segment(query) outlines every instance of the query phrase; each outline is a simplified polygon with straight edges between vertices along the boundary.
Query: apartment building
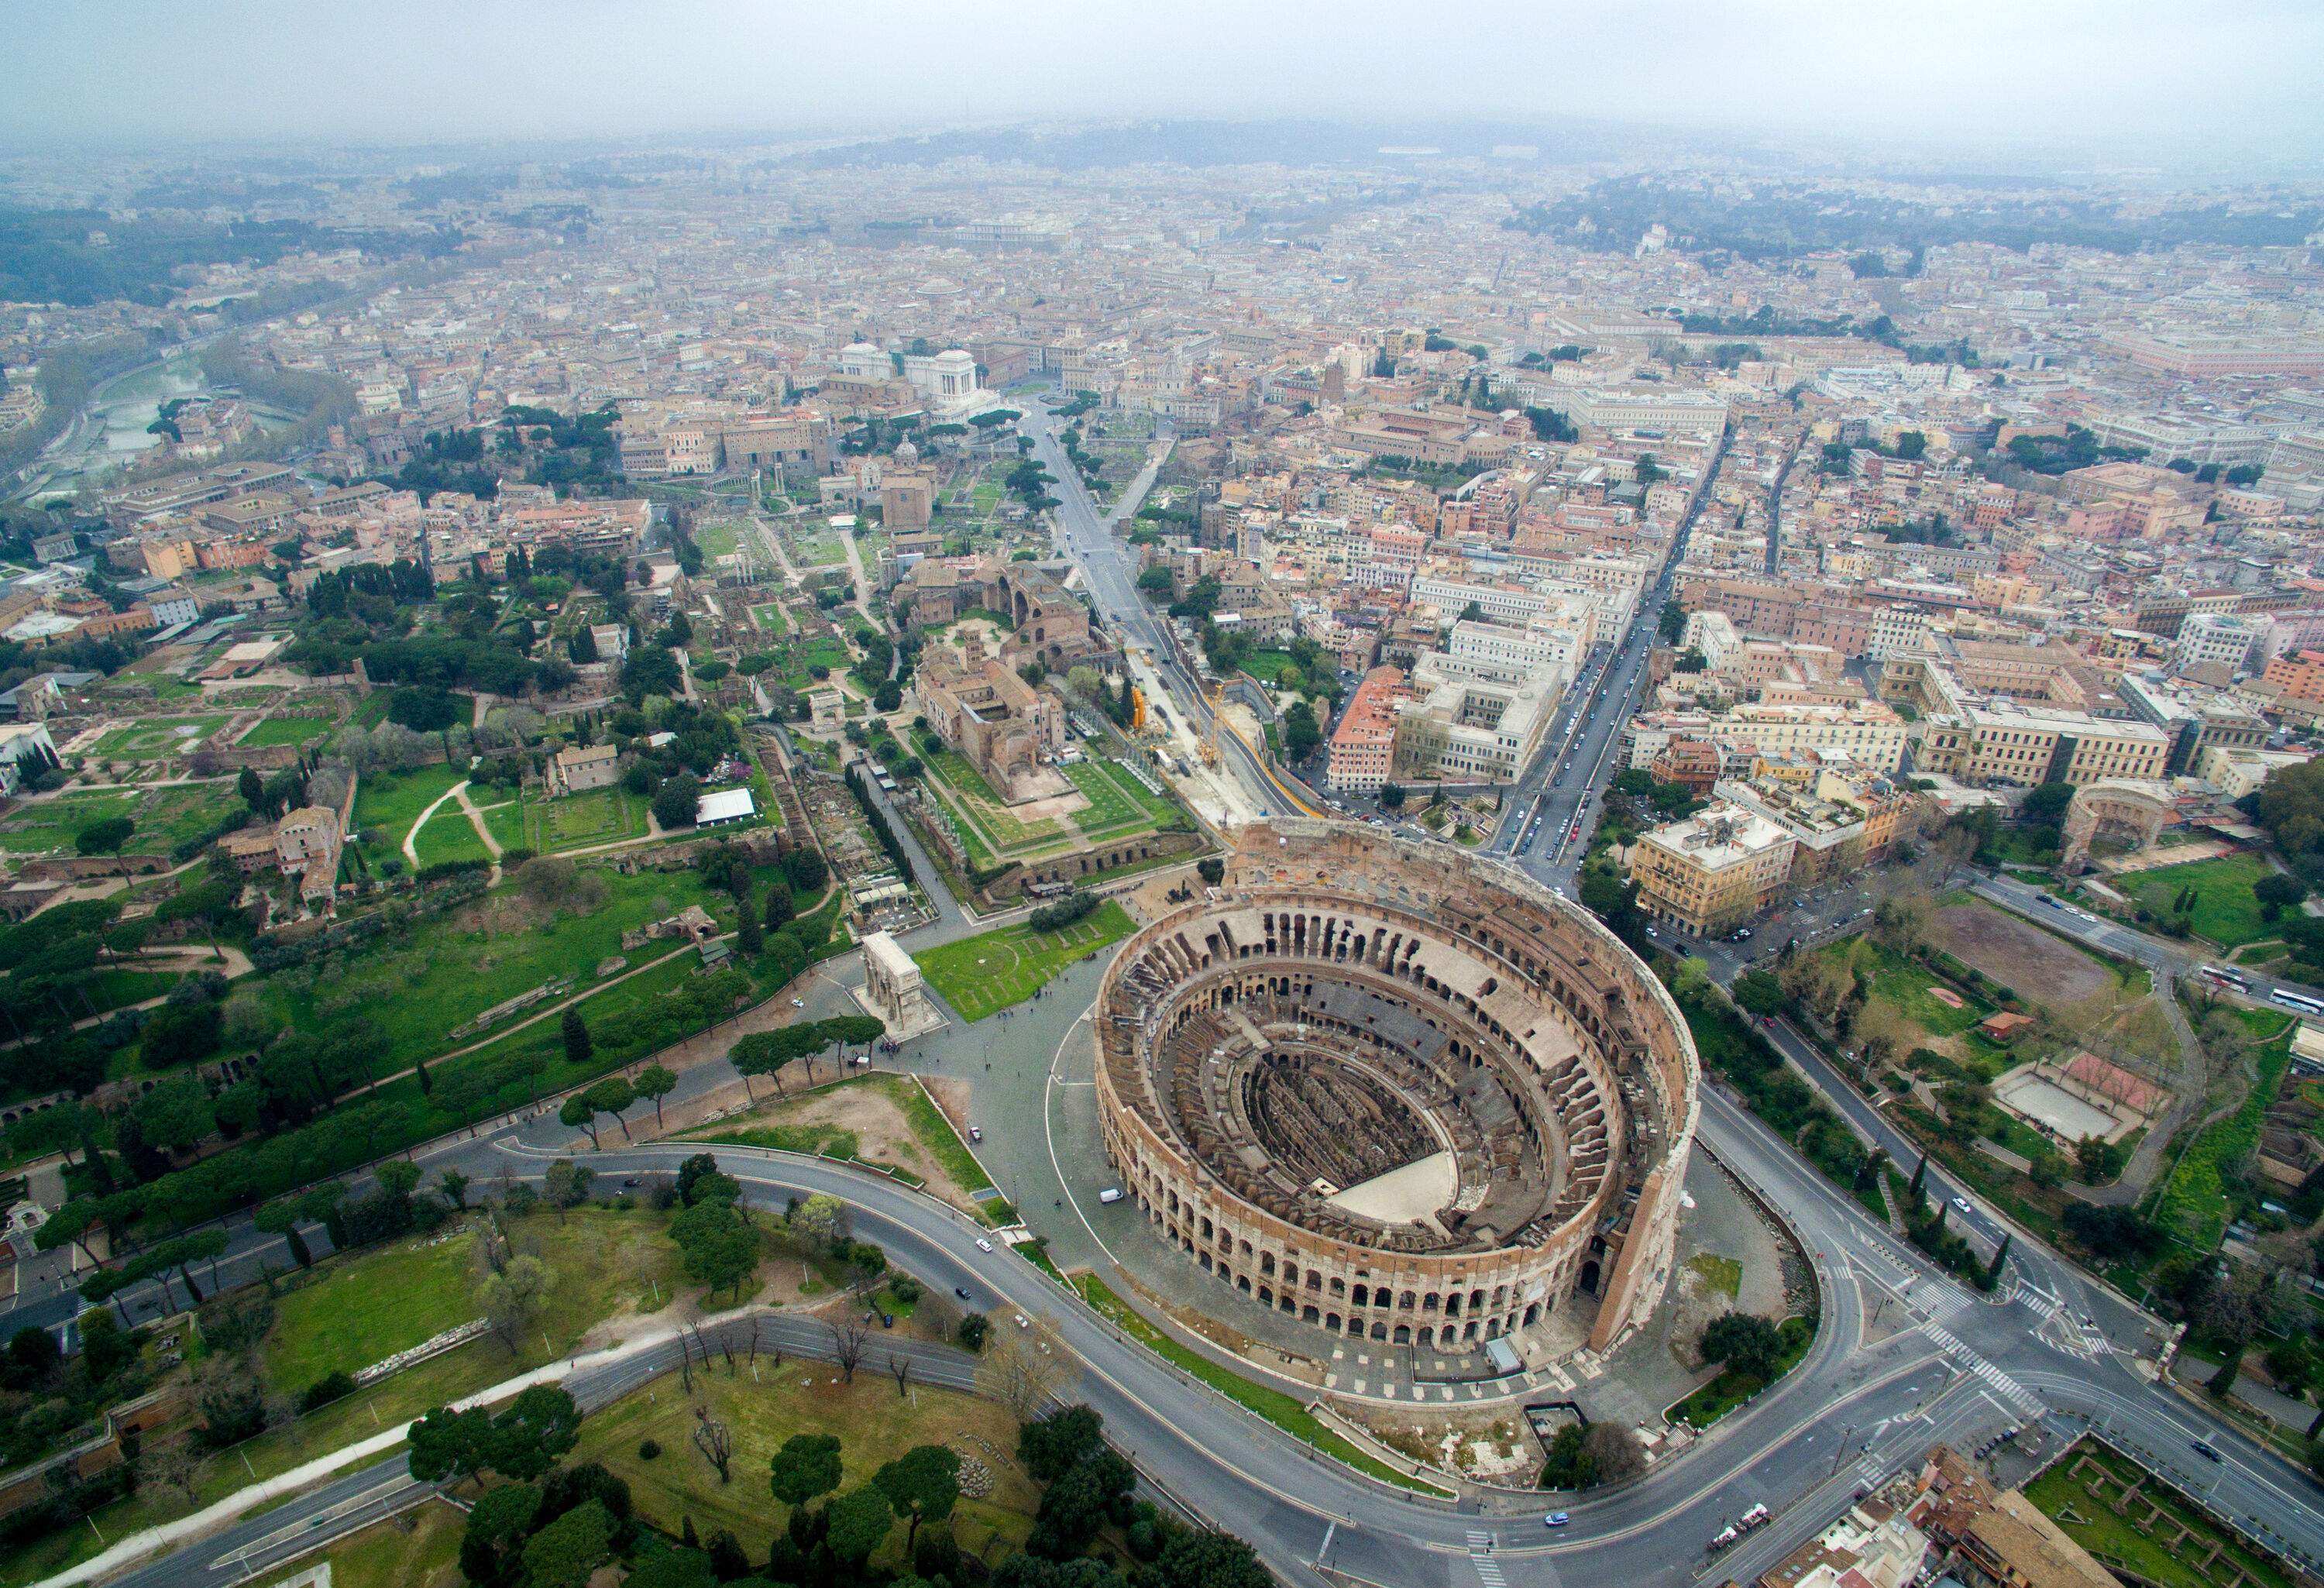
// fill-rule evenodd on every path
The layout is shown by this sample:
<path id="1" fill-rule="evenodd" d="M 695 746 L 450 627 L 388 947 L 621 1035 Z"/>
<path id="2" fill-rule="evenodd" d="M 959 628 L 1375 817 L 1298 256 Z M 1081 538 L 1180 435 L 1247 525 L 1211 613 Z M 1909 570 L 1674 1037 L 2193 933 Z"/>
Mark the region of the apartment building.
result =
<path id="1" fill-rule="evenodd" d="M 1543 613 L 1547 600 L 1540 592 L 1514 586 L 1469 581 L 1435 576 L 1414 578 L 1410 596 L 1414 605 L 1433 607 L 1448 618 L 1459 618 L 1473 604 L 1486 616 L 1505 623 L 1524 625 Z"/>
<path id="2" fill-rule="evenodd" d="M 1802 754 L 1817 751 L 1844 751 L 1860 763 L 1879 772 L 1893 772 L 1902 765 L 1912 727 L 1893 708 L 1874 700 L 1829 705 L 1755 703 L 1740 705 L 1710 723 L 1705 734 L 1730 755 L 1755 753 L 1769 755 Z"/>
<path id="3" fill-rule="evenodd" d="M 2166 776 L 2172 741 L 2163 731 L 2146 723 L 2103 720 L 2081 712 L 1998 698 L 1921 719 L 1914 764 L 1917 772 L 1951 778 L 1972 786 L 2005 785 L 2032 787 L 2054 780 L 2079 784 L 2110 778 L 2156 780 Z"/>
<path id="4" fill-rule="evenodd" d="M 1419 658 L 1410 680 L 1416 697 L 1397 706 L 1393 764 L 1397 777 L 1462 782 L 1510 782 L 1538 750 L 1563 688 L 1563 675 L 1545 672 L 1508 684 L 1463 677 L 1446 666 L 1443 653 L 1431 652 Z"/>
<path id="5" fill-rule="evenodd" d="M 2291 699 L 2310 704 L 2324 705 L 2324 651 L 2305 649 L 2274 658 L 2268 662 L 2263 676 L 2264 681 Z"/>
<path id="6" fill-rule="evenodd" d="M 1800 787 L 1780 775 L 1720 780 L 1711 790 L 1717 799 L 1764 818 L 1792 836 L 1794 845 L 1789 880 L 1794 885 L 1811 886 L 1884 860 L 1892 848 L 1911 795 L 1889 779 L 1852 765 L 1843 757 L 1831 757 L 1816 772 L 1808 787 Z"/>
<path id="7" fill-rule="evenodd" d="M 1389 779 L 1397 735 L 1396 705 L 1406 696 L 1406 674 L 1395 667 L 1378 667 L 1366 675 L 1345 706 L 1330 738 L 1325 782 L 1335 790 L 1373 794 Z"/>
<path id="8" fill-rule="evenodd" d="M 1570 630 L 1536 625 L 1518 627 L 1476 620 L 1464 620 L 1454 623 L 1447 645 L 1447 654 L 1455 660 L 1475 665 L 1474 676 L 1511 681 L 1553 670 L 1570 678 L 1588 641 Z"/>
<path id="9" fill-rule="evenodd" d="M 1641 835 L 1630 854 L 1630 871 L 1637 885 L 1637 907 L 1654 919 L 1702 937 L 1725 937 L 1765 911 L 1789 882 L 1796 841 L 1791 833 L 1765 817 L 1734 804 L 1723 804 Z"/>
<path id="10" fill-rule="evenodd" d="M 2273 626 L 2270 620 L 2234 613 L 2190 613 L 2181 623 L 2172 646 L 2173 664 L 2183 674 L 2207 663 L 2224 667 L 2231 675 L 2249 671 L 2256 660 L 2264 662 Z"/>

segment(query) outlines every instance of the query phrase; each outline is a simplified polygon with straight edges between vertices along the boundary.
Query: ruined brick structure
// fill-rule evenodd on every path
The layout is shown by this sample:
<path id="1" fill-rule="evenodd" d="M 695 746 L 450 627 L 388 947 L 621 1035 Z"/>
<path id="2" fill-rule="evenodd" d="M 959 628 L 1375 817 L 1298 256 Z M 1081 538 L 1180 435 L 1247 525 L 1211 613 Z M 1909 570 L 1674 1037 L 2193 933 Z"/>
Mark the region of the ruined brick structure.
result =
<path id="1" fill-rule="evenodd" d="M 1100 988 L 1097 1081 L 1104 1140 L 1125 1186 L 1159 1232 L 1222 1283 L 1332 1334 L 1419 1346 L 1460 1346 L 1535 1330 L 1560 1307 L 1591 1306 L 1590 1348 L 1602 1351 L 1651 1313 L 1667 1280 L 1697 1111 L 1698 1062 L 1683 1020 L 1656 979 L 1595 919 L 1502 864 L 1442 845 L 1400 841 L 1351 824 L 1281 820 L 1242 830 L 1215 895 L 1157 920 L 1126 943 Z"/>

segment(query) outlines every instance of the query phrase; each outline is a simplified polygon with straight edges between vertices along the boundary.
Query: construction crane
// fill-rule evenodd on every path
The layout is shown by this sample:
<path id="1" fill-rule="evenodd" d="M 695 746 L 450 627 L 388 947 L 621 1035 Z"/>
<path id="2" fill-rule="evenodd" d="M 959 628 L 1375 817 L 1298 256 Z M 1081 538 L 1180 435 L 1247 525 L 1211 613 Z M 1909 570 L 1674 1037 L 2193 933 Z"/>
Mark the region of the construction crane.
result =
<path id="1" fill-rule="evenodd" d="M 1222 760 L 1219 740 L 1224 691 L 1222 683 L 1206 681 L 1203 685 L 1204 698 L 1209 709 L 1207 731 L 1200 746 L 1205 766 L 1216 770 Z"/>

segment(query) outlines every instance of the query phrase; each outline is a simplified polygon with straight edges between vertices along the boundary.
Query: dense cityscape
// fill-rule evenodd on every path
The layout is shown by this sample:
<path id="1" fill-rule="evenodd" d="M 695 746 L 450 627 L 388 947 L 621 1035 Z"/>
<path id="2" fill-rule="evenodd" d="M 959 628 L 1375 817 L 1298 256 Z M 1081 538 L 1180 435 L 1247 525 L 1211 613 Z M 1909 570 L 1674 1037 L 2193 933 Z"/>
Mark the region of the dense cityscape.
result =
<path id="1" fill-rule="evenodd" d="M 1783 1588 L 2284 1588 L 2324 1580 L 2324 191 L 2310 148 L 1999 146 L 1906 120 L 1428 111 L 1429 51 L 1394 115 L 1305 89 L 1270 112 L 1165 114 L 1109 60 L 1120 115 L 759 112 L 714 134 L 719 92 L 584 136 L 532 62 L 498 119 L 372 138 L 220 120 L 217 142 L 152 139 L 53 97 L 1 123 L 0 376 L 0 1583 L 1107 1588 L 1727 1583 Z M 348 115 L 405 67 L 350 66 Z M 1365 18 L 1333 51 L 1397 48 Z"/>

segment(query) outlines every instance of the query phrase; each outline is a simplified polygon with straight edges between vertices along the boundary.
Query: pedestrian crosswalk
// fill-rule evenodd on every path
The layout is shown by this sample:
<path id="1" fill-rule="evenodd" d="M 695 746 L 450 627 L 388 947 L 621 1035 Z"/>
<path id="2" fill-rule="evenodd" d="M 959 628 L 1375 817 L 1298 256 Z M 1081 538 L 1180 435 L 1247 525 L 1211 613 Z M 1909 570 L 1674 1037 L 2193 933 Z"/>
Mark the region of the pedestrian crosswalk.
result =
<path id="1" fill-rule="evenodd" d="M 2101 1333 L 2085 1326 L 2070 1307 L 2058 1297 L 2022 1280 L 2012 1291 L 2009 1300 L 2023 1305 L 2042 1319 L 2036 1334 L 2046 1343 L 2076 1357 L 2089 1361 L 2108 1354 L 2111 1347 Z"/>
<path id="2" fill-rule="evenodd" d="M 2004 1404 L 2027 1417 L 2040 1417 L 2047 1410 L 2046 1404 L 2038 1396 L 1977 1353 L 1941 1325 L 1932 1322 L 1926 1325 L 1926 1333 L 1940 1347 L 1957 1359 L 1989 1388 Z"/>
<path id="3" fill-rule="evenodd" d="M 1467 1536 L 1469 1554 L 1483 1588 L 1506 1588 L 1506 1577 L 1492 1553 L 1494 1540 L 1491 1533 L 1478 1529 L 1469 1529 Z"/>

